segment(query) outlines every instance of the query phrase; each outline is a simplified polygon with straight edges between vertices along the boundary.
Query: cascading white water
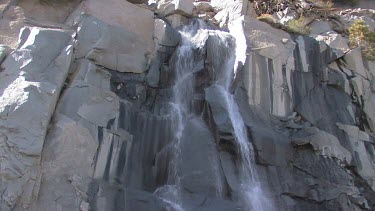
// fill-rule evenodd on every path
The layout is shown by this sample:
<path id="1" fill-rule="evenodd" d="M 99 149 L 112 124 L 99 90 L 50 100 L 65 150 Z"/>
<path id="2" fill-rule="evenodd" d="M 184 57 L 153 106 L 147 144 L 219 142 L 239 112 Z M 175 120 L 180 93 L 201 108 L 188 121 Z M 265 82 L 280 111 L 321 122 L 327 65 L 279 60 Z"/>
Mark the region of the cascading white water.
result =
<path id="1" fill-rule="evenodd" d="M 169 171 L 168 184 L 157 189 L 155 192 L 173 211 L 183 211 L 181 196 L 181 191 L 180 178 L 178 170 L 178 165 L 180 162 L 180 155 L 181 151 L 180 147 L 182 134 L 185 126 L 184 124 L 192 113 L 192 106 L 194 94 L 194 73 L 203 69 L 204 65 L 204 60 L 198 61 L 194 59 L 194 51 L 198 51 L 202 49 L 208 36 L 207 30 L 201 28 L 202 21 L 197 21 L 192 24 L 184 27 L 180 32 L 181 36 L 181 43 L 177 50 L 176 55 L 177 57 L 175 65 L 175 83 L 173 89 L 173 102 L 171 102 L 173 110 L 177 117 L 177 128 L 175 135 L 173 158 L 171 161 Z"/>
<path id="2" fill-rule="evenodd" d="M 241 190 L 239 190 L 242 197 L 242 200 L 248 210 L 265 211 L 270 211 L 274 210 L 271 200 L 266 197 L 259 181 L 256 169 L 253 147 L 248 137 L 246 127 L 234 97 L 230 92 L 230 89 L 238 66 L 236 62 L 244 59 L 242 58 L 235 58 L 239 50 L 244 49 L 246 50 L 246 46 L 237 47 L 232 36 L 226 33 L 221 32 L 219 33 L 213 33 L 214 37 L 214 40 L 210 46 L 214 50 L 211 50 L 214 58 L 213 65 L 214 71 L 217 76 L 216 83 L 211 87 L 218 90 L 217 91 L 222 99 L 233 129 L 233 133 L 238 150 L 240 154 L 241 161 L 239 175 Z"/>
<path id="3" fill-rule="evenodd" d="M 216 71 L 221 72 L 220 77 L 217 81 L 215 87 L 219 92 L 225 103 L 227 112 L 233 128 L 233 134 L 240 153 L 241 162 L 240 171 L 240 182 L 242 199 L 247 209 L 259 211 L 270 211 L 274 210 L 271 200 L 266 197 L 264 192 L 261 187 L 255 166 L 255 159 L 252 145 L 248 137 L 246 127 L 234 97 L 230 92 L 231 85 L 235 74 L 234 70 L 237 68 L 236 61 L 236 47 L 229 41 L 233 38 L 226 36 L 217 35 L 216 43 L 218 49 L 217 51 L 219 56 L 225 58 L 224 62 L 217 64 L 218 68 Z"/>
<path id="4" fill-rule="evenodd" d="M 227 105 L 229 117 L 231 121 L 233 127 L 236 143 L 239 149 L 241 159 L 240 176 L 241 189 L 243 200 L 249 210 L 264 211 L 270 211 L 274 209 L 271 202 L 265 195 L 260 184 L 255 166 L 253 147 L 252 146 L 248 139 L 246 128 L 239 110 L 238 106 L 235 101 L 233 96 L 224 87 L 220 87 L 222 95 Z"/>
<path id="5" fill-rule="evenodd" d="M 241 193 L 242 199 L 247 209 L 259 211 L 269 211 L 273 210 L 271 203 L 265 196 L 258 180 L 256 171 L 254 168 L 255 165 L 252 146 L 248 138 L 245 125 L 233 96 L 229 91 L 233 77 L 233 72 L 236 61 L 235 45 L 231 36 L 227 33 L 219 31 L 205 29 L 203 21 L 195 21 L 192 25 L 185 26 L 181 32 L 182 38 L 181 43 L 176 53 L 177 57 L 175 65 L 175 84 L 173 88 L 173 96 L 172 109 L 177 117 L 177 128 L 173 145 L 174 156 L 170 164 L 169 175 L 167 184 L 157 189 L 155 193 L 172 211 L 184 211 L 181 196 L 181 185 L 178 169 L 181 150 L 181 139 L 187 119 L 193 117 L 192 107 L 194 92 L 194 74 L 204 68 L 204 61 L 195 58 L 196 51 L 202 50 L 210 36 L 217 37 L 216 42 L 212 47 L 220 51 L 224 49 L 225 54 L 223 58 L 218 58 L 219 70 L 214 70 L 216 75 L 216 83 L 215 87 L 219 90 L 220 96 L 225 102 L 226 107 L 233 129 L 233 133 L 235 137 L 236 145 L 239 149 L 241 161 L 240 173 Z M 218 196 L 220 197 L 222 188 L 220 178 L 215 178 L 217 181 Z"/>

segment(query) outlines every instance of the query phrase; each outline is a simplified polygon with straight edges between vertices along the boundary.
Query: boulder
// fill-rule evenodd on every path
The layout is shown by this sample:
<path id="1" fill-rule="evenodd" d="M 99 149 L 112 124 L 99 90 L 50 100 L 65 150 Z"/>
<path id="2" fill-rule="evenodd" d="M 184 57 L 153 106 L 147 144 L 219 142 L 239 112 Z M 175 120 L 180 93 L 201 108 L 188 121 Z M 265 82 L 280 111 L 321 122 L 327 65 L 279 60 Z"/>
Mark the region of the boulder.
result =
<path id="1" fill-rule="evenodd" d="M 256 15 L 253 9 L 252 5 L 253 4 L 246 0 L 233 1 L 231 0 L 212 0 L 211 2 L 211 6 L 213 7 L 215 12 L 217 13 L 214 17 L 216 23 L 222 28 L 227 28 L 229 24 L 230 24 L 234 21 L 239 18 L 243 15 L 254 18 Z"/>
<path id="2" fill-rule="evenodd" d="M 347 79 L 347 75 L 339 69 L 341 68 L 342 69 L 346 67 L 339 66 L 336 62 L 332 62 L 334 63 L 329 64 L 328 76 L 328 80 L 327 84 L 333 86 L 337 87 L 341 89 L 349 95 L 351 94 L 351 89 L 349 80 Z"/>
<path id="3" fill-rule="evenodd" d="M 194 10 L 198 12 L 198 13 L 203 12 L 213 12 L 214 10 L 214 8 L 212 7 L 210 2 L 194 2 Z"/>
<path id="4" fill-rule="evenodd" d="M 369 78 L 369 74 L 364 65 L 364 63 L 362 57 L 362 53 L 360 48 L 355 48 L 347 52 L 343 58 L 347 66 L 347 68 L 360 76 L 366 79 Z"/>
<path id="5" fill-rule="evenodd" d="M 323 32 L 326 30 L 322 30 L 319 32 L 319 30 L 315 30 L 314 34 L 315 33 L 319 33 L 318 35 L 313 35 L 313 36 L 316 40 L 320 42 L 324 42 L 336 56 L 338 58 L 342 57 L 346 53 L 350 50 L 347 40 L 344 38 L 339 34 L 333 31 L 329 31 Z"/>
<path id="6" fill-rule="evenodd" d="M 146 40 L 141 39 L 137 34 L 132 31 L 129 31 L 121 27 L 110 25 L 100 20 L 93 16 L 85 16 L 81 21 L 79 25 L 79 30 L 77 34 L 76 53 L 76 58 L 82 58 L 84 57 L 92 61 L 96 64 L 103 66 L 109 69 L 121 72 L 142 73 L 146 71 L 149 64 L 149 60 L 154 48 L 154 46 Z"/>
<path id="7" fill-rule="evenodd" d="M 370 30 L 374 30 L 375 28 L 375 22 L 373 14 L 374 14 L 375 10 L 373 9 L 365 9 L 357 8 L 355 9 L 351 9 L 343 10 L 339 12 L 339 17 L 341 24 L 342 22 L 344 26 L 347 30 L 356 20 L 362 20 L 369 26 Z"/>
<path id="8" fill-rule="evenodd" d="M 68 74 L 73 53 L 72 46 L 73 42 L 71 32 L 59 30 L 36 28 L 25 28 L 20 36 L 22 40 L 19 48 L 8 56 L 1 66 L 5 69 L 0 74 L 0 114 L 2 117 L 0 120 L 0 128 L 1 145 L 0 149 L 3 159 L 0 172 L 1 181 L 0 185 L 2 194 L 1 199 L 7 203 L 11 208 L 17 205 L 26 208 L 38 194 L 40 182 L 40 161 L 47 131 L 49 123 L 54 111 L 61 90 Z"/>
<path id="9" fill-rule="evenodd" d="M 145 72 L 148 68 L 150 57 L 153 53 L 154 49 L 153 37 L 154 25 L 154 15 L 152 11 L 121 0 L 112 0 L 105 2 L 97 0 L 83 1 L 70 16 L 66 22 L 67 25 L 79 25 L 77 41 L 77 58 L 88 58 L 96 63 L 109 69 L 124 72 L 140 73 Z"/>
<path id="10" fill-rule="evenodd" d="M 191 16 L 193 12 L 194 4 L 194 0 L 158 0 L 157 3 L 157 8 L 156 13 L 163 16 L 167 16 L 175 14 L 180 14 L 186 16 Z"/>
<path id="11" fill-rule="evenodd" d="M 166 18 L 170 24 L 173 28 L 180 28 L 184 25 L 188 23 L 189 19 L 182 15 L 178 14 L 174 14 L 172 15 L 166 17 Z"/>
<path id="12" fill-rule="evenodd" d="M 374 152 L 374 148 L 370 142 L 370 137 L 366 132 L 360 131 L 358 127 L 339 123 L 336 123 L 337 127 L 344 132 L 346 136 L 349 141 L 349 146 L 351 149 L 353 156 L 353 161 L 355 164 L 356 171 L 367 183 L 374 192 L 375 190 L 375 175 Z"/>
<path id="13" fill-rule="evenodd" d="M 154 29 L 154 39 L 156 44 L 157 44 L 156 48 L 162 48 L 163 46 L 176 48 L 179 43 L 181 39 L 181 36 L 177 30 L 176 30 L 163 20 L 161 19 L 157 19 L 155 20 Z"/>
<path id="14" fill-rule="evenodd" d="M 76 71 L 76 76 L 68 88 L 65 91 L 59 103 L 57 113 L 61 113 L 70 118 L 78 122 L 83 120 L 93 125 L 97 126 L 106 127 L 108 123 L 108 121 L 116 117 L 119 110 L 119 98 L 115 93 L 111 92 L 110 75 L 108 72 L 99 68 L 89 61 L 84 59 L 84 60 L 79 61 Z M 93 132 L 93 137 L 97 132 Z"/>
<path id="15" fill-rule="evenodd" d="M 309 26 L 311 29 L 311 33 L 309 34 L 313 35 L 317 35 L 328 32 L 332 30 L 330 25 L 329 22 L 323 21 L 313 21 Z"/>
<path id="16" fill-rule="evenodd" d="M 105 23 L 109 25 L 121 28 L 126 31 L 133 33 L 144 43 L 149 47 L 152 48 L 153 41 L 152 39 L 154 27 L 154 13 L 149 10 L 130 3 L 124 0 L 110 0 L 106 1 L 96 0 L 88 0 L 81 3 L 71 14 L 67 19 L 66 25 L 72 25 L 76 24 L 86 15 L 91 15 Z"/>
<path id="17" fill-rule="evenodd" d="M 342 146 L 340 144 L 339 140 L 333 135 L 313 127 L 309 127 L 295 133 L 294 133 L 291 140 L 293 145 L 301 146 L 309 144 L 313 147 L 313 149 L 323 156 L 331 158 L 335 158 L 347 165 L 351 165 L 350 164 L 352 160 L 352 156 L 350 152 Z"/>
<path id="18" fill-rule="evenodd" d="M 228 133 L 232 133 L 233 128 L 232 127 L 231 122 L 227 108 L 228 108 L 228 102 L 224 99 L 226 99 L 225 93 L 227 93 L 228 94 L 224 87 L 223 87 L 219 85 L 213 85 L 205 89 L 205 97 L 209 104 L 210 104 L 212 111 L 214 120 L 216 125 L 220 131 Z"/>
<path id="19" fill-rule="evenodd" d="M 57 24 L 63 24 L 72 11 L 82 0 L 71 0 L 67 1 L 53 0 L 47 0 L 49 1 L 43 0 L 18 0 L 17 6 L 21 8 L 26 18 L 31 22 L 35 24 L 41 24 L 46 26 L 50 25 L 62 26 Z"/>

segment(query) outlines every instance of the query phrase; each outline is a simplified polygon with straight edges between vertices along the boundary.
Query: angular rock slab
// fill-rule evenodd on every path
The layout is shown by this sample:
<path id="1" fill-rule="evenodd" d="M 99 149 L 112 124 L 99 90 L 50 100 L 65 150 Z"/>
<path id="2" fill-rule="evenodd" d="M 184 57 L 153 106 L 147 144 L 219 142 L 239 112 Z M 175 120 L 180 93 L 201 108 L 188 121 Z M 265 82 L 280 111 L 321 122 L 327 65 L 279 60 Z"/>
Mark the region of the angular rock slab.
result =
<path id="1" fill-rule="evenodd" d="M 91 60 L 96 64 L 103 66 L 109 69 L 124 72 L 141 73 L 146 71 L 147 69 L 149 57 L 153 50 L 153 44 L 151 45 L 144 40 L 138 35 L 132 31 L 130 31 L 121 27 L 111 25 L 93 16 L 85 16 L 81 21 L 79 25 L 76 47 L 76 57 L 81 58 L 85 57 Z"/>
<path id="2" fill-rule="evenodd" d="M 244 82 L 244 88 L 248 91 L 249 104 L 257 106 L 267 112 L 277 116 L 287 116 L 291 113 L 293 104 L 292 95 L 291 71 L 295 68 L 293 53 L 295 49 L 295 44 L 292 40 L 289 34 L 281 30 L 273 28 L 267 24 L 251 18 L 246 18 L 244 22 L 244 30 L 246 38 L 247 50 L 246 63 L 245 61 L 243 74 Z M 282 39 L 286 40 L 285 44 Z"/>
<path id="3" fill-rule="evenodd" d="M 87 59 L 75 60 L 74 76 L 61 97 L 54 116 L 54 121 L 48 136 L 46 138 L 45 145 L 43 151 L 42 169 L 43 175 L 38 200 L 29 208 L 31 211 L 68 209 L 69 210 L 77 210 L 88 203 L 87 198 L 90 193 L 89 189 L 95 168 L 95 159 L 101 159 L 105 162 L 100 153 L 98 135 L 100 128 L 107 126 L 108 122 L 116 117 L 119 111 L 119 99 L 114 93 L 110 91 L 110 74 Z"/>
<path id="4" fill-rule="evenodd" d="M 92 162 L 98 146 L 94 137 L 91 135 L 89 130 L 79 123 L 62 114 L 58 114 L 54 116 L 53 126 L 50 133 L 47 135 L 43 151 L 42 168 L 42 182 L 37 202 L 27 209 L 31 211 L 48 210 L 57 210 L 61 209 L 74 210 L 78 210 L 81 203 L 87 197 L 86 192 L 90 182 L 93 170 Z"/>
<path id="5" fill-rule="evenodd" d="M 355 164 L 356 170 L 361 177 L 365 180 L 373 191 L 375 191 L 375 157 L 374 148 L 373 144 L 370 144 L 369 135 L 362 131 L 360 131 L 358 127 L 354 126 L 337 123 L 337 127 L 346 134 L 349 141 L 349 145 L 352 151 L 353 159 Z"/>
<path id="6" fill-rule="evenodd" d="M 56 113 L 61 113 L 89 128 L 95 128 L 95 132 L 91 132 L 94 137 L 97 135 L 97 126 L 106 127 L 109 121 L 117 116 L 119 111 L 119 100 L 115 93 L 110 91 L 110 76 L 108 72 L 99 68 L 91 62 L 85 59 L 78 61 L 78 63 L 76 76 L 70 86 L 65 91 L 60 100 Z"/>
<path id="7" fill-rule="evenodd" d="M 235 20 L 239 18 L 243 15 L 253 17 L 255 12 L 252 8 L 253 4 L 246 0 L 231 1 L 233 0 L 211 0 L 211 5 L 217 14 L 214 17 L 215 21 L 218 23 L 221 28 L 225 28 Z"/>
<path id="8" fill-rule="evenodd" d="M 2 157 L 0 162 L 1 192 L 1 199 L 11 207 L 17 203 L 23 207 L 27 207 L 33 198 L 37 196 L 40 182 L 40 162 L 42 150 L 49 123 L 54 111 L 56 103 L 67 76 L 72 58 L 72 37 L 70 32 L 59 30 L 36 28 L 24 28 L 20 37 L 21 44 L 18 49 L 7 57 L 2 66 L 4 69 L 0 74 L 0 153 Z"/>
<path id="9" fill-rule="evenodd" d="M 308 144 L 312 146 L 314 150 L 318 152 L 322 155 L 329 158 L 336 158 L 342 162 L 349 165 L 352 160 L 352 156 L 348 150 L 341 146 L 339 140 L 333 135 L 313 127 L 310 127 L 300 131 L 296 132 L 292 138 L 292 142 L 294 145 L 301 146 Z"/>
<path id="10" fill-rule="evenodd" d="M 102 1 L 98 0 L 90 0 L 82 2 L 66 21 L 66 25 L 74 25 L 78 24 L 77 58 L 81 58 L 86 57 L 92 60 L 97 64 L 112 70 L 116 70 L 120 72 L 124 72 L 141 73 L 146 71 L 149 64 L 149 58 L 154 50 L 153 33 L 154 35 L 154 13 L 151 11 L 128 2 L 119 0 Z"/>
<path id="11" fill-rule="evenodd" d="M 159 15 L 167 16 L 175 14 L 179 14 L 187 16 L 190 16 L 193 12 L 194 5 L 193 4 L 194 0 L 158 0 L 157 3 L 158 4 L 157 9 L 157 13 L 161 14 Z"/>

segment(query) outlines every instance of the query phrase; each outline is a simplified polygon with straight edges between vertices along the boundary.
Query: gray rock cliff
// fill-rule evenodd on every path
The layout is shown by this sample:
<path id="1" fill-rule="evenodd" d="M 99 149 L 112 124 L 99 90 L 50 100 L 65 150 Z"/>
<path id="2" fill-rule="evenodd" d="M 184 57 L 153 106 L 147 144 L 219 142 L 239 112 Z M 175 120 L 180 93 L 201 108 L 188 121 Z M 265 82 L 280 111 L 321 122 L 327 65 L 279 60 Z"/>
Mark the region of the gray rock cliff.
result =
<path id="1" fill-rule="evenodd" d="M 35 0 L 23 1 L 2 0 L 0 6 L 0 210 L 9 211 L 93 210 L 160 211 L 311 210 L 375 210 L 375 62 L 364 58 L 360 48 L 351 48 L 345 30 L 357 19 L 363 19 L 373 31 L 375 11 L 371 9 L 348 9 L 337 11 L 338 19 L 329 20 L 322 18 L 310 20 L 311 34 L 298 35 L 258 20 L 252 1 L 223 1 L 163 0 L 152 1 L 122 0 L 93 0 L 41 3 Z M 281 20 L 291 13 L 278 12 L 274 17 Z"/>

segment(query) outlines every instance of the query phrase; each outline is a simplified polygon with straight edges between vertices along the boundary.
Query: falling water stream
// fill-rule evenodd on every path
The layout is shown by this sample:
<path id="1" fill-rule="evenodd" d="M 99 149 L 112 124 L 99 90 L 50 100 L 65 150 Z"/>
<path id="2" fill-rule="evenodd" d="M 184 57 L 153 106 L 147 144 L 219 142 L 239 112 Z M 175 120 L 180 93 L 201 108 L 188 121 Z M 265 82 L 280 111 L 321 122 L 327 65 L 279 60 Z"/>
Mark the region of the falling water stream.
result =
<path id="1" fill-rule="evenodd" d="M 177 50 L 176 55 L 177 57 L 175 67 L 175 81 L 173 89 L 173 101 L 171 104 L 172 109 L 177 115 L 177 129 L 175 132 L 175 139 L 173 149 L 173 158 L 171 161 L 169 171 L 168 184 L 158 188 L 155 192 L 162 200 L 165 203 L 174 211 L 183 211 L 181 195 L 181 179 L 178 170 L 178 163 L 180 163 L 180 156 L 181 150 L 180 148 L 182 135 L 187 119 L 193 115 L 192 108 L 194 93 L 194 80 L 195 78 L 194 73 L 200 71 L 204 66 L 204 60 L 199 61 L 194 58 L 195 51 L 203 50 L 202 49 L 208 36 L 207 30 L 200 29 L 202 22 L 196 21 L 190 25 L 186 26 L 180 31 L 181 37 L 181 43 Z"/>
<path id="2" fill-rule="evenodd" d="M 174 158 L 171 162 L 170 177 L 168 184 L 155 191 L 155 194 L 159 196 L 172 210 L 179 211 L 183 211 L 180 180 L 179 176 L 178 167 L 181 141 L 181 137 L 184 129 L 186 120 L 194 115 L 192 111 L 192 105 L 194 94 L 194 73 L 203 69 L 204 65 L 204 61 L 195 58 L 194 54 L 198 51 L 203 49 L 209 37 L 211 36 L 215 37 L 214 50 L 218 52 L 224 52 L 223 58 L 215 58 L 220 60 L 216 70 L 214 70 L 217 76 L 213 86 L 220 93 L 219 97 L 225 102 L 225 106 L 232 126 L 236 145 L 240 154 L 239 181 L 240 179 L 240 195 L 245 208 L 244 210 L 269 211 L 273 210 L 270 200 L 266 198 L 260 185 L 255 167 L 253 148 L 247 134 L 247 131 L 238 107 L 233 96 L 229 91 L 233 80 L 233 75 L 236 57 L 234 39 L 228 33 L 220 31 L 207 29 L 203 21 L 195 21 L 186 27 L 180 32 L 182 36 L 182 40 L 177 52 L 175 83 L 173 90 L 173 98 L 172 107 L 177 115 L 177 130 L 175 134 L 174 151 Z"/>

